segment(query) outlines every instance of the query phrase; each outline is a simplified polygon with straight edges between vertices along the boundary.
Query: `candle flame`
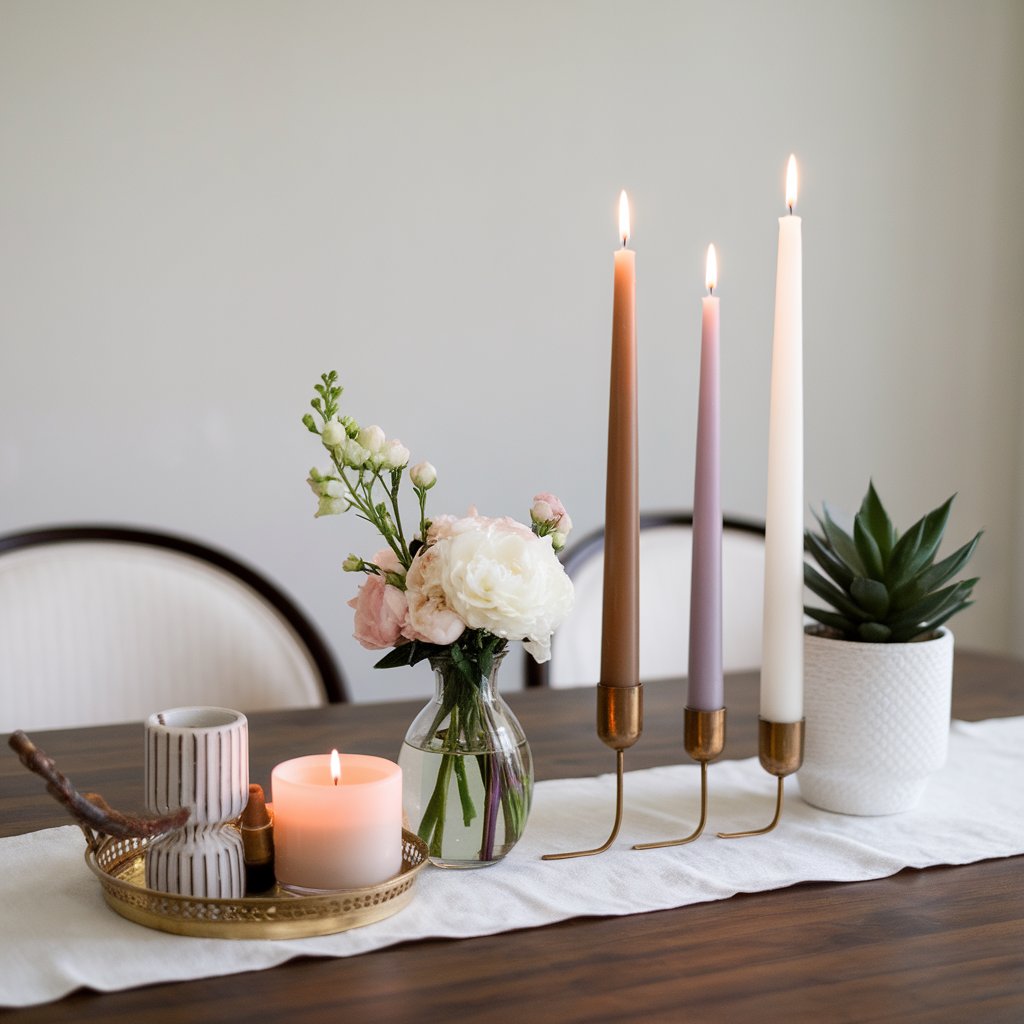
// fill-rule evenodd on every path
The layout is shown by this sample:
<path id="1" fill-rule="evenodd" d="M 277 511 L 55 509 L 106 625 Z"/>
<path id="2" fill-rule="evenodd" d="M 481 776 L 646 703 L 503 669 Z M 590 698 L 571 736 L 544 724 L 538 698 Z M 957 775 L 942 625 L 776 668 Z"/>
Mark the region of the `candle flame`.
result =
<path id="1" fill-rule="evenodd" d="M 707 251 L 706 266 L 706 283 L 709 293 L 713 293 L 714 288 L 717 286 L 718 270 L 716 251 L 714 245 L 710 244 Z"/>
<path id="2" fill-rule="evenodd" d="M 797 202 L 798 184 L 798 176 L 795 155 L 791 154 L 788 162 L 786 180 L 786 202 L 791 214 Z"/>
<path id="3" fill-rule="evenodd" d="M 341 762 L 339 753 L 337 749 L 332 749 L 330 761 L 330 767 L 332 779 L 335 786 L 339 784 L 341 773 Z"/>
<path id="4" fill-rule="evenodd" d="M 630 235 L 630 214 L 628 198 L 624 190 L 620 192 L 619 203 L 619 232 L 622 239 L 623 246 L 627 245 Z"/>

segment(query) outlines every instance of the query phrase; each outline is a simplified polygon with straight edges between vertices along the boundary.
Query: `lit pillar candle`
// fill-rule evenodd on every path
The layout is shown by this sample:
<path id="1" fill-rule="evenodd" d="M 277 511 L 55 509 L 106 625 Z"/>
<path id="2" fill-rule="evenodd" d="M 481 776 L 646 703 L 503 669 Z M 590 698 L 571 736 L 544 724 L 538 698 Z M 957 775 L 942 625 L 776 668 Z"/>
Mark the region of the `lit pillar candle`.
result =
<path id="1" fill-rule="evenodd" d="M 285 762 L 272 769 L 272 787 L 274 822 L 275 872 L 279 883 L 293 888 L 319 890 L 358 888 L 382 882 L 400 873 L 402 858 L 402 770 L 393 762 L 377 757 L 347 754 L 339 757 L 336 750 L 330 755 L 310 755 Z M 332 771 L 332 758 L 337 759 Z"/>
<path id="2" fill-rule="evenodd" d="M 702 324 L 693 517 L 688 689 L 688 706 L 696 710 L 712 711 L 724 707 L 722 662 L 722 519 L 720 497 L 719 298 L 712 294 L 717 282 L 717 263 L 715 250 L 712 244 L 707 253 L 706 285 L 710 294 L 702 300 Z"/>
<path id="3" fill-rule="evenodd" d="M 614 255 L 614 287 L 606 493 L 602 640 L 600 681 L 602 685 L 618 687 L 636 686 L 639 681 L 639 531 L 636 331 L 635 326 L 635 253 L 626 248 L 630 232 L 629 208 L 626 193 L 620 194 L 619 217 L 622 246 Z"/>
<path id="4" fill-rule="evenodd" d="M 766 525 L 763 653 L 762 658 L 760 709 L 762 718 L 776 722 L 795 722 L 803 718 L 803 408 L 802 379 L 802 246 L 800 218 L 793 214 L 797 193 L 796 159 L 790 156 L 787 174 L 788 216 L 780 217 L 771 382 Z"/>

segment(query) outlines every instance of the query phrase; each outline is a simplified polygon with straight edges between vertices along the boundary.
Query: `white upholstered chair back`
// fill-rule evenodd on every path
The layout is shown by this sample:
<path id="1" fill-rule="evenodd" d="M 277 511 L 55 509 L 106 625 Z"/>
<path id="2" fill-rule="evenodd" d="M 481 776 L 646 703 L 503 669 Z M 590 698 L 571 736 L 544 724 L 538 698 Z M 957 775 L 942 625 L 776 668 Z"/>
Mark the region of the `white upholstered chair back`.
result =
<path id="1" fill-rule="evenodd" d="M 64 529 L 25 535 L 58 538 L 0 550 L 0 730 L 52 728 L 144 719 L 155 710 L 184 705 L 217 705 L 245 711 L 317 704 L 343 699 L 343 685 L 332 659 L 306 617 L 271 583 L 227 556 L 190 541 L 120 529 Z M 118 534 L 120 539 L 71 539 L 71 535 L 102 533 Z"/>
<path id="2" fill-rule="evenodd" d="M 676 522 L 667 522 L 669 516 L 653 516 L 641 525 L 640 540 L 640 679 L 646 680 L 687 675 L 688 657 L 692 532 L 687 516 L 679 515 Z M 764 534 L 759 525 L 727 520 L 723 533 L 723 667 L 727 672 L 759 667 L 761 651 L 764 564 Z M 604 556 L 602 540 L 598 537 L 581 540 L 578 560 L 571 551 L 565 561 L 577 594 L 573 610 L 554 636 L 546 682 L 553 687 L 595 684 L 599 680 L 602 618 Z"/>

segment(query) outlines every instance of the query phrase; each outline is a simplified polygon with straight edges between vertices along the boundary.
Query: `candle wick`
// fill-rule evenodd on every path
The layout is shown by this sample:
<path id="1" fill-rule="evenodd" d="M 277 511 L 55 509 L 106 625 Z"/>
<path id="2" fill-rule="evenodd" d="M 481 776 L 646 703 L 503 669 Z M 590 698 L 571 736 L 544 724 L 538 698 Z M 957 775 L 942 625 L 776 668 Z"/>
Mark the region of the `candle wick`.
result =
<path id="1" fill-rule="evenodd" d="M 789 214 L 792 215 L 793 213 L 793 206 L 794 205 L 790 204 L 788 206 Z"/>
<path id="2" fill-rule="evenodd" d="M 339 783 L 339 779 L 338 778 L 334 778 L 333 783 L 335 787 L 337 787 Z"/>
<path id="3" fill-rule="evenodd" d="M 713 295 L 714 286 L 713 285 L 709 285 L 709 295 Z"/>

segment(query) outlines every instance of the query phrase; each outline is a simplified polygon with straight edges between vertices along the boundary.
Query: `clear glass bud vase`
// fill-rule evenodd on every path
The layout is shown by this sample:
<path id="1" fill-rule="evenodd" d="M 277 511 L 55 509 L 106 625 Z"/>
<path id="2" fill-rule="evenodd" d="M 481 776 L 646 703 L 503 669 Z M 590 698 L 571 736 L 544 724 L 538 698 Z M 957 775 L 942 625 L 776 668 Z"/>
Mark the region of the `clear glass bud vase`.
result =
<path id="1" fill-rule="evenodd" d="M 533 763 L 523 728 L 497 690 L 497 676 L 505 652 L 496 656 L 486 673 L 470 661 L 457 662 L 448 654 L 430 658 L 436 685 L 435 697 L 424 707 L 408 729 L 399 758 L 403 773 L 403 802 L 409 825 L 427 843 L 431 861 L 439 867 L 470 868 L 497 863 L 512 849 L 524 831 L 532 799 Z"/>

